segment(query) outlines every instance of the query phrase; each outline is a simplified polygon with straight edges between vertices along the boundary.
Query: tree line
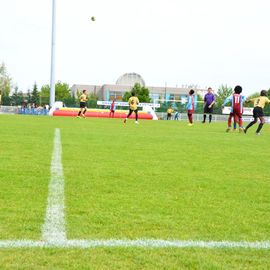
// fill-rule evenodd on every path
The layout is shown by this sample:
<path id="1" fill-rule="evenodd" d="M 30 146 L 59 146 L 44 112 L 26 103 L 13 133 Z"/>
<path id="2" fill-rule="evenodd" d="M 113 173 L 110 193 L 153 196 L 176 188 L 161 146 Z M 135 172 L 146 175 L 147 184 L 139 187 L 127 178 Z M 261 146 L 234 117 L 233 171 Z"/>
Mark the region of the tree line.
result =
<path id="1" fill-rule="evenodd" d="M 50 86 L 47 84 L 40 87 L 40 89 L 38 88 L 37 83 L 33 83 L 33 88 L 27 90 L 27 93 L 23 93 L 17 86 L 14 89 L 11 94 L 12 83 L 12 79 L 8 73 L 6 67 L 3 62 L 0 66 L 0 94 L 2 98 L 1 103 L 3 105 L 11 105 L 16 106 L 21 105 L 24 103 L 30 104 L 34 104 L 38 106 L 42 106 L 48 104 L 50 100 Z M 68 84 L 60 81 L 55 84 L 55 99 L 58 101 L 62 101 L 67 107 L 78 106 L 78 100 L 72 93 L 70 88 Z M 127 102 L 133 91 L 141 102 L 151 102 L 150 94 L 149 89 L 136 83 L 131 90 L 124 93 L 122 100 Z M 221 106 L 225 99 L 233 93 L 233 88 L 229 86 L 225 85 L 221 85 L 218 90 L 216 94 L 216 104 L 214 109 L 216 113 L 221 113 Z M 88 107 L 96 107 L 98 98 L 96 94 L 90 93 L 88 103 Z M 247 97 L 247 99 L 259 96 L 259 92 L 256 92 L 251 95 Z M 172 105 L 165 101 L 165 104 L 162 104 L 162 108 L 166 109 L 167 106 Z M 184 111 L 185 107 L 178 104 L 180 111 Z M 270 114 L 270 110 L 269 105 L 266 109 L 266 113 Z M 198 104 L 198 111 L 200 111 L 202 106 Z M 202 101 L 204 97 L 198 97 L 198 100 Z M 252 104 L 247 104 L 244 106 L 252 106 Z M 270 99 L 270 90 L 269 88 L 268 93 Z M 78 91 L 77 96 L 81 95 Z"/>

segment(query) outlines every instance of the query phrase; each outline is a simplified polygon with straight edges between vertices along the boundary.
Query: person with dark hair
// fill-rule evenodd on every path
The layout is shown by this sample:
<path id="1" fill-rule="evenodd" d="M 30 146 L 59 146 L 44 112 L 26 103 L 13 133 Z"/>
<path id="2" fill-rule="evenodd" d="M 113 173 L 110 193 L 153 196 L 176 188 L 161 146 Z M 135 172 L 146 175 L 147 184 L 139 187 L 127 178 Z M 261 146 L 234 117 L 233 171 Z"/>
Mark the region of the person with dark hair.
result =
<path id="1" fill-rule="evenodd" d="M 77 116 L 77 118 L 81 118 L 80 117 L 81 114 L 85 119 L 85 114 L 87 110 L 86 103 L 88 99 L 88 97 L 86 91 L 87 90 L 83 90 L 83 92 L 81 96 L 80 97 L 80 110 Z"/>
<path id="2" fill-rule="evenodd" d="M 193 115 L 195 108 L 196 104 L 195 106 L 194 94 L 194 90 L 192 88 L 189 92 L 188 101 L 187 106 L 186 104 L 188 118 L 189 122 L 188 124 L 189 126 L 193 126 Z"/>
<path id="3" fill-rule="evenodd" d="M 223 108 L 229 101 L 231 104 L 231 111 L 228 120 L 228 127 L 225 132 L 229 132 L 231 130 L 232 118 L 234 118 L 235 130 L 236 128 L 236 123 L 240 124 L 239 125 L 239 132 L 242 132 L 243 130 L 242 124 L 243 104 L 245 100 L 245 98 L 242 94 L 241 96 L 242 91 L 242 87 L 238 85 L 234 88 L 234 94 L 225 99 L 224 103 L 222 105 Z"/>
<path id="4" fill-rule="evenodd" d="M 270 101 L 267 96 L 267 92 L 266 90 L 262 90 L 259 97 L 251 99 L 250 99 L 246 102 L 252 102 L 254 103 L 253 116 L 254 120 L 248 124 L 248 125 L 244 130 L 245 134 L 249 128 L 256 123 L 257 123 L 258 118 L 260 119 L 260 123 L 256 131 L 256 135 L 260 135 L 260 132 L 265 122 L 263 109 L 265 106 L 265 105 L 270 103 Z"/>
<path id="5" fill-rule="evenodd" d="M 129 113 L 125 119 L 124 118 L 124 123 L 126 123 L 128 118 L 129 118 L 132 113 L 133 112 L 134 112 L 136 116 L 136 120 L 135 123 L 138 124 L 138 109 L 139 99 L 136 97 L 134 92 L 132 92 L 131 96 L 128 101 L 129 105 Z"/>
<path id="6" fill-rule="evenodd" d="M 207 114 L 209 114 L 209 122 L 210 124 L 212 120 L 213 106 L 215 103 L 215 97 L 213 93 L 212 92 L 212 88 L 210 87 L 208 88 L 208 92 L 204 97 L 204 112 L 203 119 L 202 123 L 205 123 Z"/>

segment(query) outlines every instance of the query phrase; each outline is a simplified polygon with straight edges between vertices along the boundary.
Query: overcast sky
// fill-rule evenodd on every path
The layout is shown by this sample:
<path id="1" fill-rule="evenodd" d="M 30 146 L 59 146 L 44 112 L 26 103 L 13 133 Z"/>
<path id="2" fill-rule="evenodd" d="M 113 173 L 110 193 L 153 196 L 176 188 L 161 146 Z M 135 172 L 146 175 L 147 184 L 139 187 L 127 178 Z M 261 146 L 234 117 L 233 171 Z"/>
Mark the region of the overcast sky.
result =
<path id="1" fill-rule="evenodd" d="M 247 94 L 264 89 L 270 89 L 270 0 L 118 0 L 56 0 L 56 79 L 70 84 L 114 84 L 119 76 L 127 72 L 137 72 L 145 79 L 147 86 L 180 86 L 188 84 L 196 84 L 202 87 L 211 86 L 217 89 L 222 83 L 231 86 L 241 84 Z M 0 40 L 0 61 L 5 63 L 9 73 L 21 90 L 25 91 L 37 82 L 38 86 L 49 83 L 50 78 L 51 16 L 52 0 L 0 0 L 1 15 L 0 20 L 1 29 Z M 90 16 L 96 16 L 96 21 L 91 23 Z"/>

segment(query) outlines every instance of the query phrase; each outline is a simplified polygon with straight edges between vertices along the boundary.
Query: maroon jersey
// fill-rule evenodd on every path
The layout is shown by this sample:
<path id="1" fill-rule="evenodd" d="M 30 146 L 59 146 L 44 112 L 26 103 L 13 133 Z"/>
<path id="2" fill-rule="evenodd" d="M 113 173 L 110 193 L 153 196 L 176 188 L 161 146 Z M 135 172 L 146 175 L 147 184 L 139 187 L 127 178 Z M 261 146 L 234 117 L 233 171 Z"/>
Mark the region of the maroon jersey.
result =
<path id="1" fill-rule="evenodd" d="M 243 97 L 239 94 L 235 94 L 237 93 L 233 94 L 232 99 L 232 106 L 233 112 L 243 113 Z"/>

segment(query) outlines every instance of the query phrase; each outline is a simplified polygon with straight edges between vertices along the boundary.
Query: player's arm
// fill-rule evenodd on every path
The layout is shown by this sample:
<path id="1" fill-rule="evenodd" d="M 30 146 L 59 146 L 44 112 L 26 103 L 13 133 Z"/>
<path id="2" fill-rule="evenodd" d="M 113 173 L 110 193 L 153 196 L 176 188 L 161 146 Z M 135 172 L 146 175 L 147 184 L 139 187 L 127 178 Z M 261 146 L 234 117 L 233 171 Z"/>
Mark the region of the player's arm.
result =
<path id="1" fill-rule="evenodd" d="M 222 105 L 222 108 L 224 108 L 227 103 L 232 102 L 232 96 L 230 96 L 226 98 Z"/>
<path id="2" fill-rule="evenodd" d="M 211 108 L 215 103 L 215 97 L 214 99 L 210 105 L 207 107 Z"/>
<path id="3" fill-rule="evenodd" d="M 252 99 L 246 99 L 245 101 L 246 103 L 253 102 L 254 102 L 255 98 L 250 98 Z"/>
<path id="4" fill-rule="evenodd" d="M 186 107 L 187 110 L 190 105 L 191 105 L 192 101 L 191 97 L 189 95 L 187 104 Z"/>

